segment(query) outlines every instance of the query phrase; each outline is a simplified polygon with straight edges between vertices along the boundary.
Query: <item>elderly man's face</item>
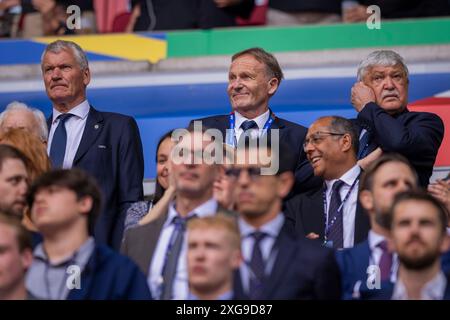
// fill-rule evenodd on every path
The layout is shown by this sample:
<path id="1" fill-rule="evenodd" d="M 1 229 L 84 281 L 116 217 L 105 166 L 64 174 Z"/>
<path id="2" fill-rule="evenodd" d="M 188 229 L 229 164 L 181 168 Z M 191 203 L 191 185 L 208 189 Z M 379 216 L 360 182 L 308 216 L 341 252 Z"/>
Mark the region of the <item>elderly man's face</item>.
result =
<path id="1" fill-rule="evenodd" d="M 79 104 L 85 100 L 85 90 L 90 81 L 90 74 L 89 69 L 82 70 L 70 48 L 57 53 L 51 52 L 47 52 L 44 57 L 42 65 L 43 76 L 47 94 L 54 104 L 57 109 L 63 104 L 64 109 L 58 111 L 65 112 Z"/>
<path id="2" fill-rule="evenodd" d="M 376 103 L 388 113 L 393 114 L 400 112 L 406 107 L 408 100 L 408 80 L 405 72 L 400 65 L 396 65 L 392 66 L 375 66 L 371 67 L 364 77 L 363 82 L 374 91 L 376 98 Z"/>

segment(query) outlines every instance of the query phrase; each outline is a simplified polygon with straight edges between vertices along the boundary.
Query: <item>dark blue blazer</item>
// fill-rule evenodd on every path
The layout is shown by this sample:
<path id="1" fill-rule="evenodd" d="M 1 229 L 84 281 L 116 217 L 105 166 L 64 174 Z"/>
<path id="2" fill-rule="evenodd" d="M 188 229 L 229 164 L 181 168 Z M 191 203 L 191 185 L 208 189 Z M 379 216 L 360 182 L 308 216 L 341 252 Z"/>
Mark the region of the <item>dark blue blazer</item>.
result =
<path id="1" fill-rule="evenodd" d="M 262 300 L 314 299 L 340 299 L 340 276 L 338 267 L 332 250 L 317 245 L 313 242 L 297 237 L 290 224 L 285 223 L 274 245 L 278 253 L 270 275 L 267 276 L 263 287 Z M 236 299 L 248 299 L 247 295 L 244 291 L 239 270 L 234 274 L 234 290 Z"/>
<path id="2" fill-rule="evenodd" d="M 98 243 L 110 245 L 114 249 L 119 249 L 122 237 L 127 209 L 132 203 L 143 199 L 143 180 L 144 166 L 142 146 L 138 127 L 134 119 L 128 116 L 115 113 L 99 112 L 91 106 L 81 140 L 73 162 L 73 166 L 83 169 L 90 174 L 95 177 L 101 189 L 103 197 L 103 209 L 98 218 L 95 229 L 95 238 Z M 50 116 L 47 123 L 50 129 L 52 116 Z"/>
<path id="3" fill-rule="evenodd" d="M 313 170 L 309 162 L 303 149 L 303 143 L 307 133 L 307 128 L 298 124 L 276 117 L 270 129 L 280 129 L 280 140 L 289 147 L 289 150 L 292 154 L 292 158 L 296 160 L 291 169 L 295 174 L 295 184 L 292 191 L 292 194 L 301 193 L 321 185 L 322 181 L 320 178 L 314 177 Z M 226 130 L 229 129 L 229 115 L 220 115 L 194 120 L 192 121 L 202 121 L 202 127 L 213 128 L 220 130 L 225 140 L 226 136 Z M 191 121 L 190 126 L 194 123 Z"/>
<path id="4" fill-rule="evenodd" d="M 325 223 L 323 199 L 323 187 L 296 196 L 288 200 L 285 204 L 285 213 L 287 218 L 294 226 L 297 233 L 303 237 L 311 233 L 319 234 L 319 239 L 313 241 L 324 243 Z M 368 232 L 370 229 L 370 224 L 368 216 L 358 201 L 355 216 L 355 220 L 354 243 L 357 244 L 367 239 Z"/>
<path id="5" fill-rule="evenodd" d="M 417 171 L 420 185 L 424 187 L 428 185 L 438 151 L 442 141 L 444 133 L 444 125 L 440 117 L 436 114 L 424 112 L 411 112 L 407 109 L 395 116 L 391 116 L 375 103 L 368 103 L 357 116 L 356 124 L 360 133 L 363 127 L 370 132 L 371 137 L 368 148 L 369 153 L 379 146 L 385 152 L 396 152 L 401 154 L 406 157 Z"/>
<path id="6" fill-rule="evenodd" d="M 341 272 L 342 290 L 342 299 L 347 300 L 351 300 L 355 285 L 358 281 L 367 281 L 367 274 L 366 272 L 369 265 L 370 257 L 371 253 L 368 241 L 367 240 L 351 248 L 336 251 L 336 259 Z"/>
<path id="7" fill-rule="evenodd" d="M 115 252 L 106 246 L 100 245 L 96 245 L 94 251 L 81 275 L 80 289 L 74 289 L 70 290 L 67 300 L 148 300 L 152 299 L 147 283 L 146 279 L 137 266 L 128 258 Z"/>

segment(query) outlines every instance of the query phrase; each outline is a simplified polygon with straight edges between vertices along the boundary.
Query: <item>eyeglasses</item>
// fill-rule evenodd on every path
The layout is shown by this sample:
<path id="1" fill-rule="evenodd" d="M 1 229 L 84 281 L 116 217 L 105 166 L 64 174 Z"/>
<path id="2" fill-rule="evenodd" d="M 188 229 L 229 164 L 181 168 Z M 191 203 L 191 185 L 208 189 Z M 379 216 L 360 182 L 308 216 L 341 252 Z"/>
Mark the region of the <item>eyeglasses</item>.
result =
<path id="1" fill-rule="evenodd" d="M 257 167 L 250 167 L 248 168 L 230 168 L 225 170 L 225 174 L 229 177 L 234 179 L 238 179 L 240 177 L 241 171 L 246 171 L 248 174 L 251 180 L 255 180 L 259 178 L 261 175 L 261 168 Z"/>
<path id="2" fill-rule="evenodd" d="M 346 134 L 344 133 L 326 132 L 322 132 L 318 131 L 310 136 L 309 138 L 305 138 L 303 145 L 304 150 L 306 151 L 306 148 L 310 142 L 313 146 L 317 146 L 326 136 L 342 136 Z"/>

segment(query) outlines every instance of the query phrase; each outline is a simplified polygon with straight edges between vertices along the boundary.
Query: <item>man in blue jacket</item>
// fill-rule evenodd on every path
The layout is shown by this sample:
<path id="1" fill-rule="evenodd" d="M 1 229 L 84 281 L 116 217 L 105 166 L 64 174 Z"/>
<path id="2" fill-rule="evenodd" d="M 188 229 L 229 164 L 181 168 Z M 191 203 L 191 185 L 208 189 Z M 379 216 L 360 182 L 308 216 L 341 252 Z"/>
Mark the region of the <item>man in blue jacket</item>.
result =
<path id="1" fill-rule="evenodd" d="M 96 244 L 92 235 L 95 219 L 100 209 L 100 192 L 94 180 L 86 173 L 77 168 L 70 170 L 58 170 L 47 173 L 36 180 L 30 189 L 28 200 L 31 210 L 31 219 L 42 234 L 43 242 L 36 247 L 33 253 L 34 261 L 28 273 L 26 281 L 27 289 L 36 297 L 46 299 L 67 300 L 96 299 L 152 299 L 144 276 L 132 261 L 103 245 Z"/>

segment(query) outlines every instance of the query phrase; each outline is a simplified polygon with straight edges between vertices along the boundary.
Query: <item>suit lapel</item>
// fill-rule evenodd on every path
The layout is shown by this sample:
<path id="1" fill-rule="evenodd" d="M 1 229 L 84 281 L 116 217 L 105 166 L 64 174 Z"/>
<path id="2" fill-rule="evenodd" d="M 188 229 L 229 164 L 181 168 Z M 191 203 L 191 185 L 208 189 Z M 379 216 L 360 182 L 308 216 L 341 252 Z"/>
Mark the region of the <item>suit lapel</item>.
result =
<path id="1" fill-rule="evenodd" d="M 355 245 L 367 239 L 368 233 L 370 229 L 370 222 L 368 216 L 362 207 L 358 199 L 355 215 L 355 224 L 354 239 L 354 243 Z"/>
<path id="2" fill-rule="evenodd" d="M 264 299 L 271 299 L 273 292 L 276 292 L 277 288 L 281 282 L 282 277 L 286 274 L 286 269 L 291 265 L 294 260 L 294 256 L 297 248 L 289 238 L 288 231 L 286 223 L 282 228 L 274 244 L 275 254 L 276 252 L 275 262 L 272 267 L 271 274 L 265 279 L 264 293 L 263 295 Z"/>
<path id="3" fill-rule="evenodd" d="M 94 143 L 97 138 L 103 127 L 103 117 L 100 112 L 96 110 L 91 106 L 86 122 L 86 126 L 85 126 L 81 140 L 74 159 L 73 164 L 75 165 L 79 160 L 88 150 Z"/>
<path id="4" fill-rule="evenodd" d="M 141 231 L 143 232 L 142 236 L 136 237 L 136 241 L 141 244 L 140 247 L 141 249 L 139 254 L 142 258 L 141 262 L 146 275 L 148 275 L 148 272 L 151 265 L 154 254 L 161 232 L 163 225 L 167 218 L 168 212 L 166 212 L 153 222 L 149 223 L 150 224 L 144 226 Z"/>
<path id="5" fill-rule="evenodd" d="M 313 232 L 319 235 L 319 237 L 322 241 L 324 240 L 325 222 L 323 202 L 323 188 L 319 188 L 316 192 L 308 196 L 310 205 L 304 208 L 303 219 L 304 230 L 306 234 Z"/>

